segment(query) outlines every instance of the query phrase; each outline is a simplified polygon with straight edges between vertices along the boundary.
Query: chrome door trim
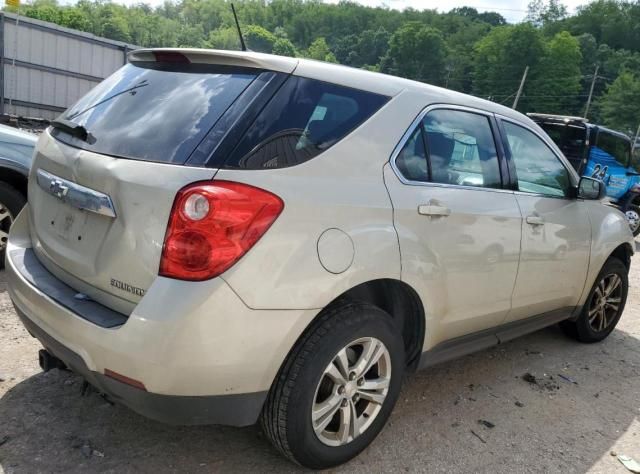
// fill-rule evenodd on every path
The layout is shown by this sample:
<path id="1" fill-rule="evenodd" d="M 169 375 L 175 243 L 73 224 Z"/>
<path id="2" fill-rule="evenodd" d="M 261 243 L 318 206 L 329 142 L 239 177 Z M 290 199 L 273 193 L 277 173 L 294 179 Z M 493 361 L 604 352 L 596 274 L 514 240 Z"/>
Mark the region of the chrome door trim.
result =
<path id="1" fill-rule="evenodd" d="M 390 157 L 389 163 L 394 173 L 401 183 L 407 185 L 428 187 L 449 188 L 462 189 L 478 191 L 514 194 L 514 190 L 502 188 L 489 188 L 473 186 L 418 181 L 406 179 L 396 165 L 396 161 L 397 157 L 416 128 L 427 114 L 434 110 L 454 110 L 468 112 L 484 116 L 491 120 L 496 114 L 484 110 L 463 106 L 443 103 L 430 105 L 423 109 L 413 121 L 394 149 Z"/>
<path id="2" fill-rule="evenodd" d="M 50 195 L 76 208 L 113 218 L 117 216 L 111 199 L 108 195 L 57 176 L 38 168 L 36 175 L 36 179 L 40 188 Z"/>

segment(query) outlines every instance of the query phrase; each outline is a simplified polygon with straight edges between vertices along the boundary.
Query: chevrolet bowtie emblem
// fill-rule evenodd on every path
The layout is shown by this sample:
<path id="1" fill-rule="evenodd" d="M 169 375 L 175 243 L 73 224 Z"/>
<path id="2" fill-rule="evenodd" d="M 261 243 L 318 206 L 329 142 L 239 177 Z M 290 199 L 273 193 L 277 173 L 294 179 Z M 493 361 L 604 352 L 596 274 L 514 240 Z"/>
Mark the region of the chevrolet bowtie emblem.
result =
<path id="1" fill-rule="evenodd" d="M 64 186 L 62 182 L 54 179 L 50 181 L 49 187 L 51 194 L 61 199 L 63 199 L 67 194 L 69 190 L 68 186 Z"/>

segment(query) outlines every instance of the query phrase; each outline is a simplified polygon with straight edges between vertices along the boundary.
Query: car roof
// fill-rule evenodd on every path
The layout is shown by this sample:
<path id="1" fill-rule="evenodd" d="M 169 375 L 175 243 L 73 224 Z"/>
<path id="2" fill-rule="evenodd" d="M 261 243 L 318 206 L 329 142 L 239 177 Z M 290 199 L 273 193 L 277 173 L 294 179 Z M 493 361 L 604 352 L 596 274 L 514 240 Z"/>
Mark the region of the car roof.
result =
<path id="1" fill-rule="evenodd" d="M 38 139 L 38 136 L 32 133 L 23 131 L 7 125 L 0 124 L 0 138 L 2 141 L 16 143 L 24 145 L 36 146 L 35 145 Z"/>
<path id="2" fill-rule="evenodd" d="M 409 91 L 423 98 L 425 106 L 438 103 L 464 106 L 502 115 L 539 129 L 538 125 L 525 115 L 505 106 L 483 99 L 424 83 L 399 77 L 352 67 L 308 59 L 287 57 L 253 52 L 187 48 L 155 48 L 134 50 L 127 55 L 131 62 L 155 61 L 155 53 L 180 53 L 195 63 L 218 64 L 270 70 L 293 74 L 297 76 L 310 78 L 389 96 L 395 96 L 404 91 Z"/>

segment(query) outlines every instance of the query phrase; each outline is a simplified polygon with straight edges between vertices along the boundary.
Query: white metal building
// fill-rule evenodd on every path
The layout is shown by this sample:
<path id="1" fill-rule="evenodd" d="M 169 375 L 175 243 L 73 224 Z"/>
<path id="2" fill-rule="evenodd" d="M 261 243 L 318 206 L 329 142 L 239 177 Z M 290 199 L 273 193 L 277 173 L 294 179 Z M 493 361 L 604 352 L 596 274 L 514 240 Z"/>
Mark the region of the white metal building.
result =
<path id="1" fill-rule="evenodd" d="M 95 36 L 91 34 L 45 22 L 5 12 L 0 14 L 0 55 L 2 66 L 0 70 L 0 115 L 48 119 L 53 119 L 102 80 L 124 64 L 128 52 L 136 46 Z"/>

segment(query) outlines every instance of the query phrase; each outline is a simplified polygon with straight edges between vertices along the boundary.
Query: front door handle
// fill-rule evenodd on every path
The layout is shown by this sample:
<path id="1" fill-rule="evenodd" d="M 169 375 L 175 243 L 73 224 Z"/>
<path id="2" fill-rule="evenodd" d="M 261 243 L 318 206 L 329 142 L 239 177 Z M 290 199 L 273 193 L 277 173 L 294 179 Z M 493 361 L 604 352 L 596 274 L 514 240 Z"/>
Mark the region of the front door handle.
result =
<path id="1" fill-rule="evenodd" d="M 526 217 L 526 222 L 531 225 L 536 226 L 540 226 L 544 225 L 544 220 L 541 216 L 531 215 Z"/>
<path id="2" fill-rule="evenodd" d="M 422 215 L 429 216 L 434 216 L 436 217 L 441 216 L 443 217 L 451 215 L 451 211 L 448 207 L 438 205 L 430 204 L 424 204 L 418 206 L 418 213 Z"/>

